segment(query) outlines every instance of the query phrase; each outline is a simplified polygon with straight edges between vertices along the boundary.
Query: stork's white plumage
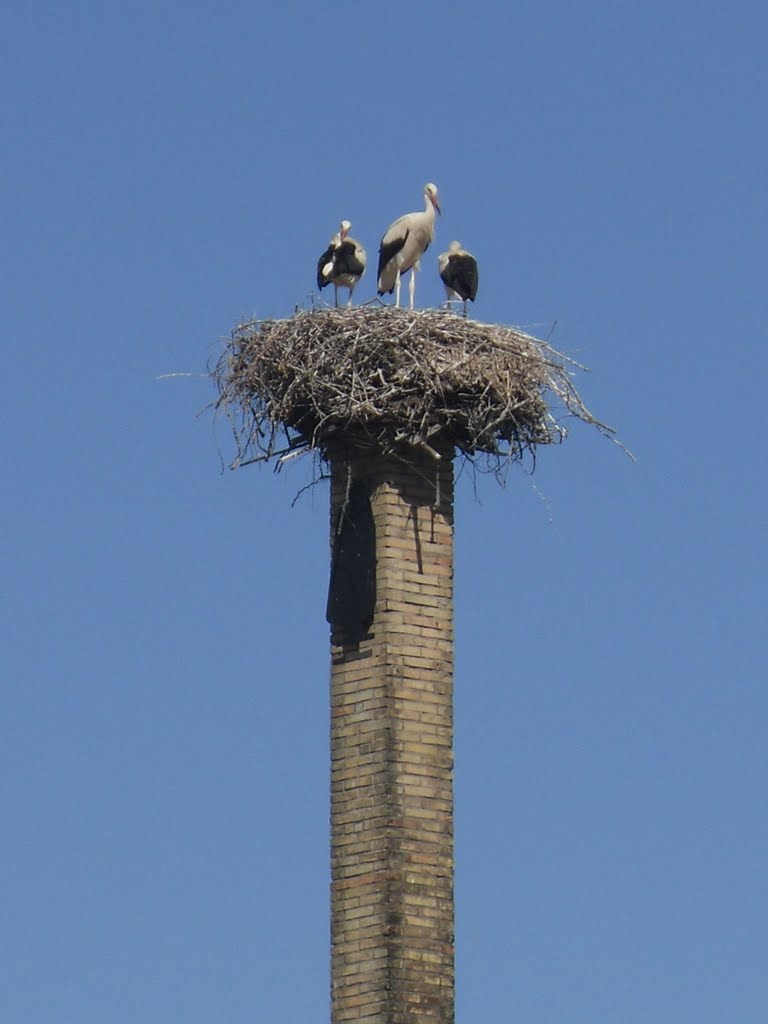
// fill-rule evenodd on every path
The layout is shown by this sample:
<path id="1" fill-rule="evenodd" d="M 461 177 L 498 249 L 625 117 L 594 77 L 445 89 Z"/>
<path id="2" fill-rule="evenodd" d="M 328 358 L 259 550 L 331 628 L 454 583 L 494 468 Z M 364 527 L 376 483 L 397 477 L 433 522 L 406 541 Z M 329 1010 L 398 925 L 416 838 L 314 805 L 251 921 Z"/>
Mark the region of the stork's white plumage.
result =
<path id="1" fill-rule="evenodd" d="M 365 250 L 355 239 L 348 237 L 351 224 L 348 220 L 342 220 L 340 227 L 340 231 L 331 238 L 328 249 L 320 256 L 317 266 L 317 283 L 320 290 L 330 283 L 334 285 L 336 307 L 338 307 L 338 289 L 343 286 L 349 290 L 347 306 L 351 308 L 353 291 L 365 271 L 367 258 Z"/>
<path id="2" fill-rule="evenodd" d="M 429 182 L 424 188 L 425 210 L 404 215 L 392 223 L 383 236 L 379 247 L 378 280 L 378 295 L 395 292 L 395 305 L 399 307 L 401 275 L 411 269 L 411 276 L 409 282 L 410 309 L 414 309 L 415 273 L 420 267 L 420 259 L 434 238 L 435 213 L 441 213 L 437 198 L 437 186 Z"/>
<path id="3" fill-rule="evenodd" d="M 440 254 L 438 261 L 440 276 L 444 284 L 448 301 L 463 300 L 465 318 L 467 314 L 467 300 L 475 300 L 478 287 L 478 270 L 476 258 L 464 249 L 458 241 L 452 241 L 447 252 Z"/>

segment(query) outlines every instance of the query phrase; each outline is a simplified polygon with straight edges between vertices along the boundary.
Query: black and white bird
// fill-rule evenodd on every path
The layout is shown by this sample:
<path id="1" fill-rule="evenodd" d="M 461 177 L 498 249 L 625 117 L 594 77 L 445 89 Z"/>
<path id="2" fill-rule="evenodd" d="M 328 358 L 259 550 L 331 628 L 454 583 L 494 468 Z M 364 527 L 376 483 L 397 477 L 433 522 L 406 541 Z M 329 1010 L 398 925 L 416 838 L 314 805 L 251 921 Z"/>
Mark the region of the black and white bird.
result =
<path id="1" fill-rule="evenodd" d="M 438 193 L 437 186 L 429 182 L 424 186 L 425 211 L 405 214 L 392 223 L 384 234 L 379 247 L 378 280 L 378 295 L 395 292 L 395 305 L 399 307 L 401 275 L 411 269 L 409 284 L 409 309 L 414 309 L 415 273 L 420 267 L 420 259 L 433 240 L 435 225 L 435 213 L 441 213 L 437 197 Z"/>
<path id="2" fill-rule="evenodd" d="M 367 258 L 364 248 L 354 239 L 348 236 L 352 224 L 347 220 L 342 220 L 340 227 L 340 231 L 331 238 L 329 246 L 319 259 L 317 265 L 317 283 L 320 290 L 329 284 L 333 284 L 335 293 L 335 306 L 339 306 L 338 295 L 339 286 L 349 289 L 347 307 L 351 307 L 353 291 L 365 271 Z"/>
<path id="3" fill-rule="evenodd" d="M 474 256 L 462 248 L 458 241 L 452 241 L 447 251 L 439 255 L 438 262 L 440 276 L 444 284 L 448 301 L 463 300 L 465 318 L 467 314 L 467 300 L 475 300 L 478 288 L 478 271 L 477 262 Z"/>

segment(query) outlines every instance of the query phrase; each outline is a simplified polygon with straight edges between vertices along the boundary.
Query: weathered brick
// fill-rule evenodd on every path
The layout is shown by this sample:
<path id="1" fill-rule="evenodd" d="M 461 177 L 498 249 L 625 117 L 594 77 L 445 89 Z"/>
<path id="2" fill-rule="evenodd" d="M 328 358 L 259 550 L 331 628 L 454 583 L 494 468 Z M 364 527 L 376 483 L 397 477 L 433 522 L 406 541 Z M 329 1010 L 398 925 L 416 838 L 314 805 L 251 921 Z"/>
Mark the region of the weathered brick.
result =
<path id="1" fill-rule="evenodd" d="M 369 454 L 332 458 L 332 524 L 336 523 L 347 487 L 347 471 L 368 481 L 377 536 L 377 600 L 369 633 L 354 647 L 332 637 L 331 658 L 331 839 L 332 1021 L 379 1024 L 451 1024 L 454 1018 L 452 722 L 453 644 L 453 565 L 452 452 L 446 452 L 439 469 L 427 454 L 412 464 Z M 440 472 L 441 508 L 433 509 L 436 470 Z"/>

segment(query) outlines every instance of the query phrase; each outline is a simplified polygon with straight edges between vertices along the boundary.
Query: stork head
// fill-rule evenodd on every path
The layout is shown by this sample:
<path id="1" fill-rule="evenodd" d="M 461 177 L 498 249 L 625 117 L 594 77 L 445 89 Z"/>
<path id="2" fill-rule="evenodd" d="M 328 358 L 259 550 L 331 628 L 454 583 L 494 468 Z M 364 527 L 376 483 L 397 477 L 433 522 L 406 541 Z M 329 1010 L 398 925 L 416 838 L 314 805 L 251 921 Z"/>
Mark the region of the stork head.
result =
<path id="1" fill-rule="evenodd" d="M 461 243 L 455 240 L 450 243 L 449 250 L 450 253 L 457 253 L 462 251 Z"/>
<path id="2" fill-rule="evenodd" d="M 438 191 L 437 186 L 433 183 L 430 182 L 425 185 L 424 192 L 425 196 L 439 214 L 441 214 L 441 210 L 437 199 Z"/>
<path id="3" fill-rule="evenodd" d="M 348 220 L 342 220 L 340 227 L 340 241 L 344 242 L 350 230 L 352 225 Z"/>

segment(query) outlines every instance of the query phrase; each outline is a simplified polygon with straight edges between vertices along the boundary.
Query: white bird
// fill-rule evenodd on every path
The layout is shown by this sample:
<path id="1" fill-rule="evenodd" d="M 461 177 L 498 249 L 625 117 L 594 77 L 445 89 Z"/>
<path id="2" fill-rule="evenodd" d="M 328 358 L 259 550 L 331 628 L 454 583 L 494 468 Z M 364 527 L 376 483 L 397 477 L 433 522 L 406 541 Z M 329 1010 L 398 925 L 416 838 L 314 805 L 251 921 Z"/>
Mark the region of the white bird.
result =
<path id="1" fill-rule="evenodd" d="M 429 182 L 424 186 L 425 211 L 405 214 L 391 224 L 382 238 L 379 249 L 378 278 L 378 295 L 395 292 L 395 305 L 399 306 L 401 275 L 411 269 L 411 276 L 409 282 L 410 309 L 414 309 L 415 273 L 420 267 L 420 259 L 433 240 L 435 224 L 435 212 L 441 213 L 437 198 L 437 186 Z"/>
<path id="2" fill-rule="evenodd" d="M 474 256 L 462 248 L 458 241 L 452 241 L 448 250 L 438 256 L 438 263 L 440 275 L 445 287 L 448 302 L 455 300 L 463 300 L 465 318 L 467 314 L 467 300 L 475 300 L 478 288 L 478 271 L 477 262 Z"/>
<path id="3" fill-rule="evenodd" d="M 333 284 L 335 292 L 335 304 L 338 308 L 338 289 L 343 286 L 350 291 L 346 307 L 351 307 L 353 290 L 365 272 L 367 258 L 365 250 L 356 240 L 347 236 L 352 224 L 347 220 L 342 220 L 339 232 L 332 237 L 328 248 L 320 257 L 317 264 L 317 283 L 320 290 L 329 284 Z"/>

